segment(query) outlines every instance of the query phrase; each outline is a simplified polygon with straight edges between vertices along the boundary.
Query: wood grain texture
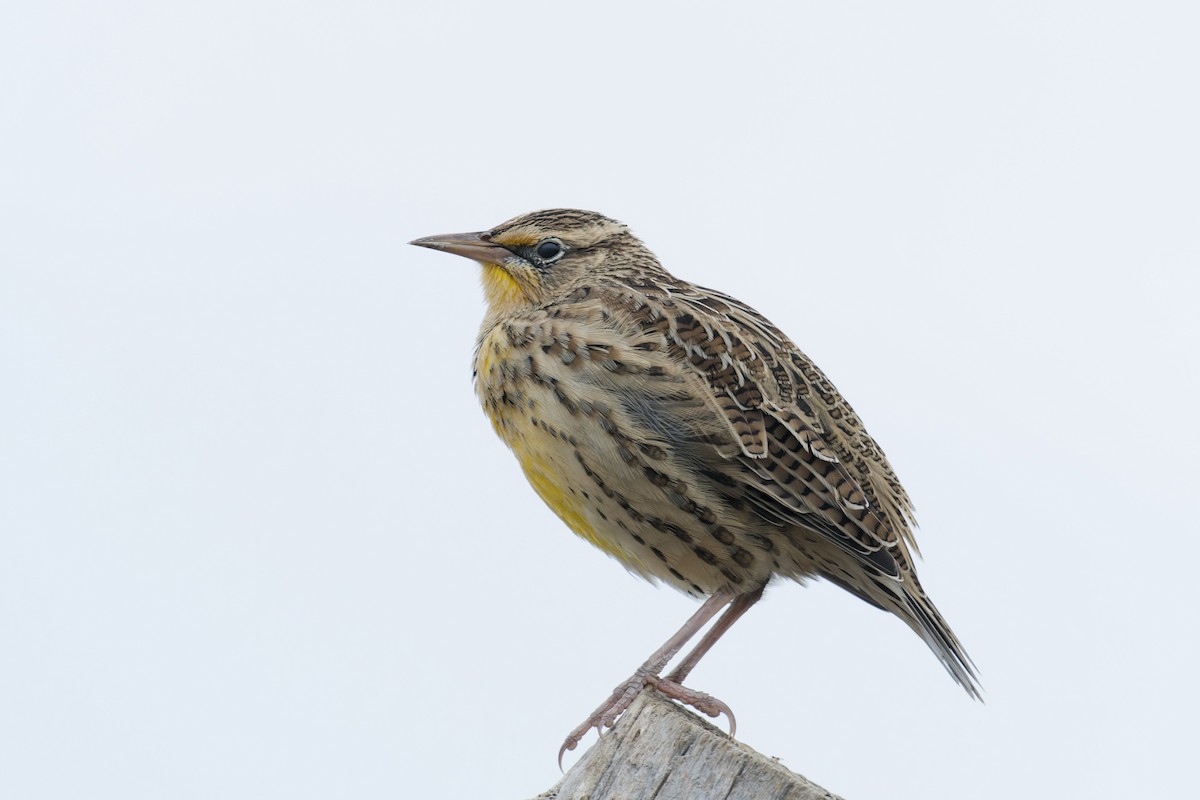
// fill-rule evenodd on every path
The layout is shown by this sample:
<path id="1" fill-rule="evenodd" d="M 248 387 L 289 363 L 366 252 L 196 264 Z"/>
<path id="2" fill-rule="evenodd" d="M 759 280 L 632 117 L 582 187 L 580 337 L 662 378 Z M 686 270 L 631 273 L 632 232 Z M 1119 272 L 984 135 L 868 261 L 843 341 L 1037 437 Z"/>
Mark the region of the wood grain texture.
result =
<path id="1" fill-rule="evenodd" d="M 771 759 L 749 748 L 687 710 L 651 691 L 643 692 L 612 729 L 587 751 L 556 786 L 534 800 L 842 800 Z"/>

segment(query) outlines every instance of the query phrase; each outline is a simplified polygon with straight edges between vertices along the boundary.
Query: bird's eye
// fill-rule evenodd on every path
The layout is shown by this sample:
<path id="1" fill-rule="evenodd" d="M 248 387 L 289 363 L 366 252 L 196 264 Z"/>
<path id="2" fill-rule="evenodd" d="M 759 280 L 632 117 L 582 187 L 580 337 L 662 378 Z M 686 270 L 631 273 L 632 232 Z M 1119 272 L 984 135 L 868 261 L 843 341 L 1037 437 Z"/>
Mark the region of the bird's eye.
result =
<path id="1" fill-rule="evenodd" d="M 562 244 L 555 240 L 549 239 L 538 244 L 535 251 L 538 257 L 544 261 L 550 261 L 559 257 L 563 252 Z"/>

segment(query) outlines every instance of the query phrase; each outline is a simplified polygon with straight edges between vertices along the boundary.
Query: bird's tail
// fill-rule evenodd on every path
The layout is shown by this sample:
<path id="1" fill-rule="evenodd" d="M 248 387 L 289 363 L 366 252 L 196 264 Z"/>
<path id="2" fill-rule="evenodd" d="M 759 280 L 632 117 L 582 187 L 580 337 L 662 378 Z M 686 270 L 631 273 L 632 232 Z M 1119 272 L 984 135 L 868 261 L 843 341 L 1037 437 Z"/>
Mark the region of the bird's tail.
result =
<path id="1" fill-rule="evenodd" d="M 975 665 L 950 627 L 920 586 L 914 574 L 908 572 L 901 581 L 879 573 L 869 577 L 869 581 L 864 584 L 852 583 L 830 573 L 822 576 L 869 603 L 900 618 L 922 638 L 950 674 L 972 698 L 982 701 L 982 692 Z"/>
<path id="2" fill-rule="evenodd" d="M 963 646 L 932 602 L 917 585 L 914 591 L 903 591 L 903 597 L 894 597 L 899 607 L 895 611 L 926 643 L 939 659 L 950 674 L 974 699 L 982 701 L 981 689 L 976 668 Z"/>

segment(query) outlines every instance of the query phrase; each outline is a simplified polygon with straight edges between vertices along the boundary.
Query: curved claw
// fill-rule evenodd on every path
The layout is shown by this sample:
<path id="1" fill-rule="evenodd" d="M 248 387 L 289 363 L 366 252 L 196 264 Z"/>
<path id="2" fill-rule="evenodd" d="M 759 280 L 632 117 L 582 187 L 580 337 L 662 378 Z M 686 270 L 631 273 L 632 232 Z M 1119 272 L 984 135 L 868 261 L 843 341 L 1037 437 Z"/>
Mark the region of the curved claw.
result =
<path id="1" fill-rule="evenodd" d="M 712 718 L 716 718 L 723 714 L 728 717 L 730 725 L 729 734 L 732 738 L 736 733 L 736 719 L 730 707 L 722 701 L 706 693 L 688 688 L 667 678 L 655 678 L 647 681 L 657 690 L 665 696 L 690 706 Z"/>
<path id="2" fill-rule="evenodd" d="M 563 772 L 562 761 L 565 752 L 574 750 L 578 743 L 578 740 L 572 742 L 570 736 L 560 748 L 558 753 L 557 762 L 560 772 Z"/>
<path id="3" fill-rule="evenodd" d="M 726 704 L 718 699 L 709 697 L 708 699 L 714 704 L 716 711 L 704 711 L 711 717 L 717 718 L 722 712 L 728 718 L 729 722 L 729 735 L 731 738 L 735 737 L 737 725 L 736 724 L 736 719 L 730 707 Z"/>
<path id="4" fill-rule="evenodd" d="M 566 751 L 573 750 L 587 733 L 594 727 L 599 735 L 603 735 L 605 728 L 613 728 L 617 718 L 629 707 L 640 692 L 650 681 L 652 676 L 642 667 L 626 681 L 616 688 L 605 703 L 595 710 L 587 720 L 569 734 L 559 751 L 558 760 L 560 771 L 562 770 L 562 758 Z"/>

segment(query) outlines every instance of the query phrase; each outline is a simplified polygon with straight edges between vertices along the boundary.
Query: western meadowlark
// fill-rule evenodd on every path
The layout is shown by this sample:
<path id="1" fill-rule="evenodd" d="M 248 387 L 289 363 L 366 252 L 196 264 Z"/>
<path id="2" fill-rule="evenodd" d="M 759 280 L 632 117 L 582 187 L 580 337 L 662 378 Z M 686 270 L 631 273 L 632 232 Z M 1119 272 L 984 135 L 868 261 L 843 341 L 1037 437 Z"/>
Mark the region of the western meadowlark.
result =
<path id="1" fill-rule="evenodd" d="M 594 212 L 558 209 L 524 214 L 485 232 L 431 236 L 411 243 L 479 261 L 488 308 L 475 349 L 474 374 L 477 395 L 498 436 L 512 449 L 532 487 L 569 528 L 637 574 L 706 600 L 695 614 L 585 721 L 569 735 L 560 753 L 573 748 L 590 728 L 607 728 L 647 685 L 713 716 L 730 711 L 721 701 L 681 685 L 693 667 L 727 629 L 758 600 L 771 577 L 826 579 L 900 618 L 921 637 L 971 696 L 980 697 L 973 664 L 917 580 L 909 548 L 915 551 L 912 505 L 883 452 L 829 380 L 778 328 L 753 309 L 731 297 L 675 278 L 625 225 Z M 688 641 L 723 608 L 727 610 L 669 676 L 659 675 Z"/>

